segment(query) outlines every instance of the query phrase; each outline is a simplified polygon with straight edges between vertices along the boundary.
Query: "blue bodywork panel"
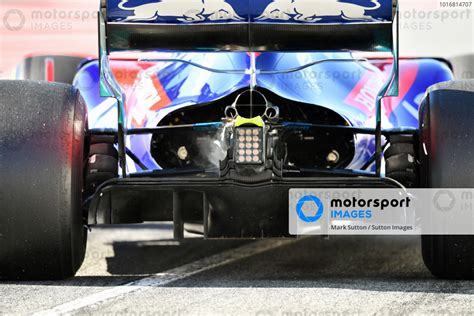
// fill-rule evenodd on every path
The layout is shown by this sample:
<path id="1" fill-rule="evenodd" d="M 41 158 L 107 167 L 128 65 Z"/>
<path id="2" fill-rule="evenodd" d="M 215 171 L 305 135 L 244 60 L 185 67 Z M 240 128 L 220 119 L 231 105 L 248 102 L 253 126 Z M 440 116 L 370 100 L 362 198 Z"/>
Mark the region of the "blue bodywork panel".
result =
<path id="1" fill-rule="evenodd" d="M 166 114 L 184 107 L 192 107 L 198 104 L 210 102 L 220 99 L 239 89 L 249 87 L 251 79 L 249 74 L 241 73 L 231 74 L 212 72 L 189 64 L 177 62 L 159 62 L 115 61 L 111 60 L 111 68 L 126 97 L 126 128 L 156 127 Z M 392 61 L 372 59 L 367 62 L 326 62 L 294 72 L 275 74 L 257 74 L 256 86 L 268 89 L 284 98 L 328 108 L 344 116 L 353 127 L 375 127 L 375 104 L 377 93 L 391 73 Z M 433 59 L 402 59 L 400 65 L 400 93 L 398 97 L 388 97 L 383 100 L 383 128 L 404 127 L 418 128 L 418 110 L 426 90 L 430 85 L 454 79 L 452 72 L 446 63 Z M 77 75 L 74 83 L 81 91 L 89 110 L 89 128 L 117 128 L 117 106 L 114 99 L 99 97 L 99 69 L 97 61 L 91 61 L 83 66 Z M 263 71 L 291 69 L 327 58 L 340 59 L 351 57 L 349 53 L 261 53 L 256 59 L 256 69 Z M 172 59 L 187 60 L 210 68 L 242 70 L 249 68 L 251 59 L 248 53 L 174 53 L 161 56 Z M 151 136 L 146 135 L 127 136 L 127 145 L 144 163 L 149 169 L 160 168 L 150 155 L 150 144 Z M 356 146 L 357 156 L 349 167 L 355 169 L 360 168 L 374 152 L 374 138 L 360 136 L 357 140 Z M 136 171 L 134 164 L 129 162 L 129 171 Z"/>

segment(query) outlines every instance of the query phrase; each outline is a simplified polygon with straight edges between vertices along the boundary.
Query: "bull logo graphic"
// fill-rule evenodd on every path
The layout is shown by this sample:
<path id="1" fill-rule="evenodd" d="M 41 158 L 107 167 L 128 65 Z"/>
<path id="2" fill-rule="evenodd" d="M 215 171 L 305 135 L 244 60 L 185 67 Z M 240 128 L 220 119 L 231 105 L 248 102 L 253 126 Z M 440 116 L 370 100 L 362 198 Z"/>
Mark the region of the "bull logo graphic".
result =
<path id="1" fill-rule="evenodd" d="M 133 7 L 125 6 L 130 0 L 123 0 L 118 5 L 119 9 L 127 11 L 134 11 L 133 15 L 126 18 L 125 21 L 154 21 L 159 17 L 174 17 L 179 21 L 189 23 L 196 22 L 226 20 L 233 20 L 238 21 L 243 20 L 235 11 L 231 5 L 224 0 L 165 0 L 157 1 Z"/>
<path id="2" fill-rule="evenodd" d="M 372 16 L 366 15 L 366 11 L 378 10 L 381 6 L 379 0 L 371 0 L 373 6 L 368 7 L 352 3 L 342 2 L 338 0 L 273 0 L 273 2 L 268 5 L 264 11 L 256 20 L 283 20 L 287 21 L 292 20 L 302 22 L 316 22 L 321 20 L 325 17 L 339 17 L 345 20 L 364 21 L 376 21 Z"/>

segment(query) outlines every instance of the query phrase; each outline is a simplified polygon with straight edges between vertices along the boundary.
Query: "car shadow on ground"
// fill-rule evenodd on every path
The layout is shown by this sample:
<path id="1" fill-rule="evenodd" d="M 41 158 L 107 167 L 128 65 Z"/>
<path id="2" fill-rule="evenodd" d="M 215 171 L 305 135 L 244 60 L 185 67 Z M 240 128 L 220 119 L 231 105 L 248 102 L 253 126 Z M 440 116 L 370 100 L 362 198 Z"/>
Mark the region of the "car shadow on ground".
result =
<path id="1" fill-rule="evenodd" d="M 395 237 L 391 236 L 363 236 L 355 237 L 337 236 L 324 241 L 319 237 L 305 238 L 279 248 L 201 273 L 189 279 L 173 282 L 167 287 L 200 287 L 287 288 L 327 288 L 392 292 L 458 293 L 465 294 L 474 294 L 474 281 L 450 280 L 442 280 L 434 278 L 424 266 L 421 256 L 420 237 L 410 236 Z"/>
<path id="2" fill-rule="evenodd" d="M 203 272 L 189 278 L 170 283 L 167 287 L 186 287 L 297 288 L 332 288 L 357 290 L 444 293 L 457 293 L 474 294 L 474 281 L 464 281 L 441 280 L 434 278 L 424 266 L 421 256 L 420 237 L 412 236 L 338 236 L 324 240 L 319 237 L 303 238 L 281 247 Z M 250 241 L 210 240 L 195 239 L 182 241 L 179 246 L 173 245 L 164 246 L 162 241 L 145 243 L 121 242 L 113 244 L 115 256 L 107 258 L 108 272 L 113 275 L 156 274 L 218 252 L 239 246 Z M 124 262 L 140 262 L 140 265 L 124 265 Z"/>
<path id="3" fill-rule="evenodd" d="M 141 242 L 117 242 L 113 243 L 113 247 L 115 256 L 106 258 L 107 264 L 107 271 L 112 275 L 149 275 L 163 272 L 195 261 L 215 254 L 241 246 L 250 242 L 249 240 L 206 240 L 198 238 L 180 240 L 179 241 L 169 240 L 161 240 Z M 125 262 L 134 263 L 136 264 L 124 264 Z"/>
<path id="4" fill-rule="evenodd" d="M 241 288 L 326 288 L 377 291 L 474 294 L 474 281 L 453 281 L 436 279 L 427 271 L 422 262 L 419 237 L 410 236 L 396 237 L 385 236 L 347 237 L 339 236 L 323 240 L 319 237 L 303 238 L 265 252 L 205 271 L 184 279 L 169 283 L 166 287 Z M 109 275 L 83 274 L 70 280 L 51 282 L 7 282 L 11 284 L 32 285 L 108 287 L 124 284 L 151 275 L 160 273 L 212 255 L 244 245 L 253 241 L 243 240 L 205 240 L 197 238 L 183 240 L 179 242 L 167 239 L 144 241 L 114 241 L 109 244 L 113 249 L 113 255 L 96 259 L 103 264 Z"/>

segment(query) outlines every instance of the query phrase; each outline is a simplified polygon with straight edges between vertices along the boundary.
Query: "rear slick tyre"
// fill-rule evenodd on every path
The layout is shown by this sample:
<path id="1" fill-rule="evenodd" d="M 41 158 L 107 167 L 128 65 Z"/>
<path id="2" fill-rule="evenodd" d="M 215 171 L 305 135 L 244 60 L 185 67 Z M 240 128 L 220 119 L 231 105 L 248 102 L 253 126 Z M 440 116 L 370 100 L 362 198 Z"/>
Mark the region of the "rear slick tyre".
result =
<path id="1" fill-rule="evenodd" d="M 474 119 L 474 80 L 466 80 L 441 83 L 431 87 L 420 109 L 420 158 L 421 164 L 420 173 L 423 187 L 432 188 L 474 188 L 474 160 L 471 153 L 474 149 L 474 127 L 472 123 Z M 427 235 L 422 237 L 422 255 L 425 264 L 433 275 L 440 278 L 453 279 L 474 279 L 474 235 Z"/>
<path id="2" fill-rule="evenodd" d="M 82 264 L 85 255 L 87 232 L 84 225 L 84 218 L 87 218 L 82 209 L 82 202 L 84 141 L 87 122 L 86 108 L 78 90 L 66 84 L 31 81 L 0 81 L 0 209 L 0 279 L 47 280 L 63 279 L 73 276 Z"/>

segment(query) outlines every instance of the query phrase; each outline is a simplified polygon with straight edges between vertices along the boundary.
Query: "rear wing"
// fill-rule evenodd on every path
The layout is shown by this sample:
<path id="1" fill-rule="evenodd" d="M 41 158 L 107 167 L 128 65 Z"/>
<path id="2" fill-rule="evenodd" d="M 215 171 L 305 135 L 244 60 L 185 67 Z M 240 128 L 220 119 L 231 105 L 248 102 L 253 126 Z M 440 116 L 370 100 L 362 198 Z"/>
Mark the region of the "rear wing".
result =
<path id="1" fill-rule="evenodd" d="M 106 27 L 108 52 L 129 50 L 149 51 L 160 50 L 185 51 L 316 51 L 329 50 L 392 51 L 394 42 L 393 25 L 396 13 L 396 0 L 310 0 L 130 0 L 105 0 L 101 9 Z"/>
<path id="2" fill-rule="evenodd" d="M 382 108 L 382 99 L 386 96 L 398 96 L 398 11 L 397 0 L 141 0 L 101 0 L 99 15 L 99 44 L 100 90 L 101 96 L 116 98 L 118 108 L 118 125 L 116 135 L 118 139 L 120 163 L 123 177 L 127 176 L 125 167 L 126 155 L 125 137 L 127 133 L 125 126 L 124 95 L 109 67 L 109 53 L 124 51 L 195 51 L 199 52 L 236 51 L 252 52 L 275 51 L 291 52 L 314 51 L 356 51 L 391 52 L 393 56 L 392 74 L 378 94 L 376 108 L 376 126 L 375 131 L 377 176 L 381 176 L 382 146 L 381 116 Z M 254 60 L 256 54 L 250 54 Z"/>

